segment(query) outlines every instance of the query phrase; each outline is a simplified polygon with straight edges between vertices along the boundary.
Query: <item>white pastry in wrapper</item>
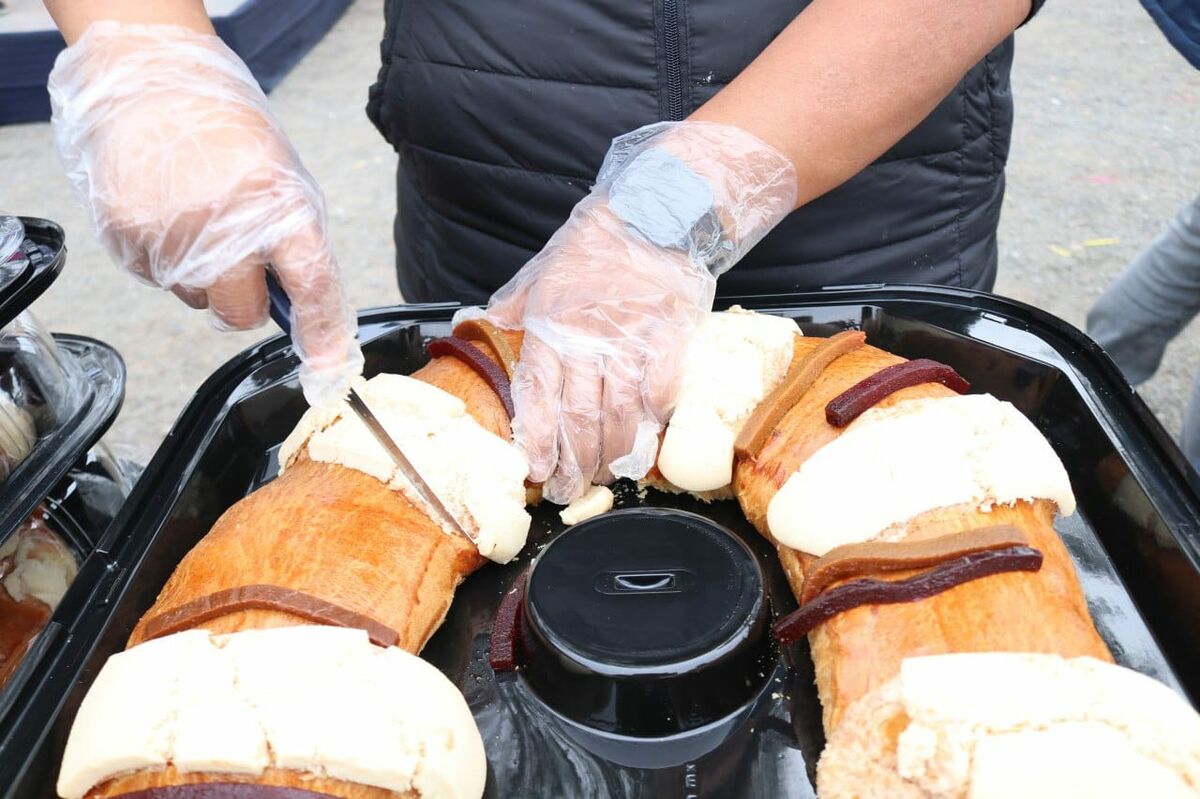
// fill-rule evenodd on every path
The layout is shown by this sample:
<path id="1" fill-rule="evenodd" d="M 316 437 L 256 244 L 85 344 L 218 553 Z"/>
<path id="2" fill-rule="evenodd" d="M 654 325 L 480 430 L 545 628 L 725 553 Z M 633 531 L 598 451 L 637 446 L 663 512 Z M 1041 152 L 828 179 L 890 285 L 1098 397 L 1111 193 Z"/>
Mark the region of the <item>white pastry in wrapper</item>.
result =
<path id="1" fill-rule="evenodd" d="M 23 408 L 14 402 L 8 393 L 0 389 L 0 479 L 6 479 L 13 469 L 29 455 L 37 441 L 38 435 L 33 417 Z"/>

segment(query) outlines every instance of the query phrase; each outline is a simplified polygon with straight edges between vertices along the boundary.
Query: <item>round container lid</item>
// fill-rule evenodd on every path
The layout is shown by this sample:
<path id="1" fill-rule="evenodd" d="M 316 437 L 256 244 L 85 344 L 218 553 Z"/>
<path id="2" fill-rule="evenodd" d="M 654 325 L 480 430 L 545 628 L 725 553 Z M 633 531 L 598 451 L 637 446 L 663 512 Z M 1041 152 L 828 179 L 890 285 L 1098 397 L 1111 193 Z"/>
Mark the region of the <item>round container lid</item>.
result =
<path id="1" fill-rule="evenodd" d="M 534 690 L 554 709 L 573 719 L 604 730 L 643 735 L 667 734 L 709 723 L 736 709 L 755 692 L 769 645 L 762 575 L 756 559 L 740 539 L 703 517 L 678 511 L 632 509 L 605 514 L 567 530 L 542 552 L 532 569 L 526 589 L 522 634 L 525 674 Z"/>

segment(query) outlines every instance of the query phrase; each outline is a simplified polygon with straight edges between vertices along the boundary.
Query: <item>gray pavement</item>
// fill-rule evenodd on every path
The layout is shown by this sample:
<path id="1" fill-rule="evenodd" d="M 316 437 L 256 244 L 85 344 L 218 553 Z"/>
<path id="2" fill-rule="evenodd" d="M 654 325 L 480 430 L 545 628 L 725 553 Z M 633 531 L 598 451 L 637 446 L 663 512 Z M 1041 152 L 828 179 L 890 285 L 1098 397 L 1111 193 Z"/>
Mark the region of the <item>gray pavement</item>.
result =
<path id="1" fill-rule="evenodd" d="M 1081 328 L 1087 311 L 1111 279 L 1162 230 L 1180 206 L 1200 192 L 1200 74 L 1172 49 L 1136 0 L 1049 0 L 1038 18 L 1018 34 L 1014 81 L 1016 121 L 1001 228 L 1001 256 L 998 292 L 1041 307 Z M 1172 433 L 1178 435 L 1191 382 L 1200 369 L 1200 326 L 1193 324 L 1170 346 L 1158 375 L 1143 386 L 1141 392 Z"/>
<path id="2" fill-rule="evenodd" d="M 1078 326 L 1104 286 L 1200 187 L 1200 77 L 1171 49 L 1135 0 L 1050 0 L 1042 14 L 1019 34 L 1014 82 L 1018 121 L 1010 160 L 1008 196 L 1002 222 L 1001 293 L 1038 305 Z M 116 346 L 126 358 L 130 372 L 127 403 L 109 438 L 122 455 L 147 460 L 203 379 L 229 358 L 270 332 L 219 333 L 169 295 L 137 284 L 114 267 L 96 244 L 62 177 L 47 124 L 0 127 L 0 209 L 58 220 L 69 232 L 70 254 L 67 272 L 34 308 L 50 329 L 96 336 Z M 327 193 L 332 239 L 343 267 L 352 301 L 361 307 L 399 302 L 393 271 L 394 155 L 364 117 L 366 89 L 377 69 L 383 0 L 357 0 L 330 34 L 272 94 L 273 105 L 307 165 Z M 1192 325 L 1169 350 L 1162 371 L 1143 391 L 1170 429 L 1177 432 L 1191 380 L 1200 368 L 1200 329 Z"/>
<path id="3" fill-rule="evenodd" d="M 114 266 L 92 235 L 85 216 L 66 185 L 47 124 L 0 127 L 0 210 L 54 219 L 68 231 L 69 253 L 66 272 L 34 307 L 34 311 L 50 330 L 86 334 L 113 344 L 125 358 L 129 373 L 126 403 L 108 438 L 120 455 L 146 462 L 192 395 L 207 376 L 240 351 L 274 332 L 270 329 L 235 333 L 218 332 L 210 325 L 207 314 L 190 311 L 170 294 L 138 283 Z M 356 0 L 335 27 L 272 93 L 272 105 L 306 165 L 326 193 L 332 241 L 344 273 L 351 301 L 360 308 L 400 302 L 395 279 L 391 226 L 395 205 L 394 183 L 395 155 L 364 115 L 368 87 L 377 71 L 383 20 L 383 0 Z"/>

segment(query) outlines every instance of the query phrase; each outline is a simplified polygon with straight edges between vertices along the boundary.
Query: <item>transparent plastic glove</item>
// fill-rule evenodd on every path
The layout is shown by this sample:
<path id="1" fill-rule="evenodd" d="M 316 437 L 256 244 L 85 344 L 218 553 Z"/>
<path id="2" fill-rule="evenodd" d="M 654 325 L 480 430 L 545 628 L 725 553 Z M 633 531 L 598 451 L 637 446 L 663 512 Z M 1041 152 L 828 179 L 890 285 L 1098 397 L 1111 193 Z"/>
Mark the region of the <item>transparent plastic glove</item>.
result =
<path id="1" fill-rule="evenodd" d="M 118 263 L 144 281 L 170 290 L 193 308 L 210 308 L 218 327 L 244 330 L 264 323 L 268 309 L 263 270 L 270 263 L 292 300 L 294 341 L 302 362 L 301 381 L 309 403 L 318 404 L 344 397 L 351 380 L 361 373 L 363 359 L 355 338 L 356 324 L 342 287 L 338 265 L 326 238 L 323 196 L 269 110 L 265 96 L 241 60 L 216 37 L 177 27 L 97 22 L 59 56 L 49 79 L 55 141 L 73 190 L 89 214 L 97 236 Z"/>
<path id="2" fill-rule="evenodd" d="M 614 140 L 593 189 L 541 251 L 492 297 L 487 315 L 498 325 L 526 331 L 519 367 L 513 379 L 514 434 L 530 465 L 530 479 L 544 484 L 545 497 L 562 505 L 581 495 L 590 483 L 644 477 L 655 461 L 659 434 L 673 407 L 682 354 L 703 313 L 711 311 L 717 276 L 727 270 L 793 208 L 797 191 L 794 167 L 782 154 L 739 128 L 711 123 L 685 122 L 650 125 Z M 704 220 L 696 223 L 698 212 L 707 210 Z"/>

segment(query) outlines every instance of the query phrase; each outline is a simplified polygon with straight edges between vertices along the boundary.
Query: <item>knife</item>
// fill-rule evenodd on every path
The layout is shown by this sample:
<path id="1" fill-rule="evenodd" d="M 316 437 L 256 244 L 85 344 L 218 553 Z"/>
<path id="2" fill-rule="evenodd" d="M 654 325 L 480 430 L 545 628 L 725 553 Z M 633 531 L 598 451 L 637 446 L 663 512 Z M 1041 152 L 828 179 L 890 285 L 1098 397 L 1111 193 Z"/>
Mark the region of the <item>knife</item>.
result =
<path id="1" fill-rule="evenodd" d="M 423 478 L 357 392 L 351 386 L 346 402 L 392 459 L 400 471 L 421 498 L 435 513 L 447 527 L 476 544 L 476 537 L 466 531 Z M 291 336 L 291 302 L 272 270 L 266 269 L 266 280 L 271 318 L 286 335 Z"/>

